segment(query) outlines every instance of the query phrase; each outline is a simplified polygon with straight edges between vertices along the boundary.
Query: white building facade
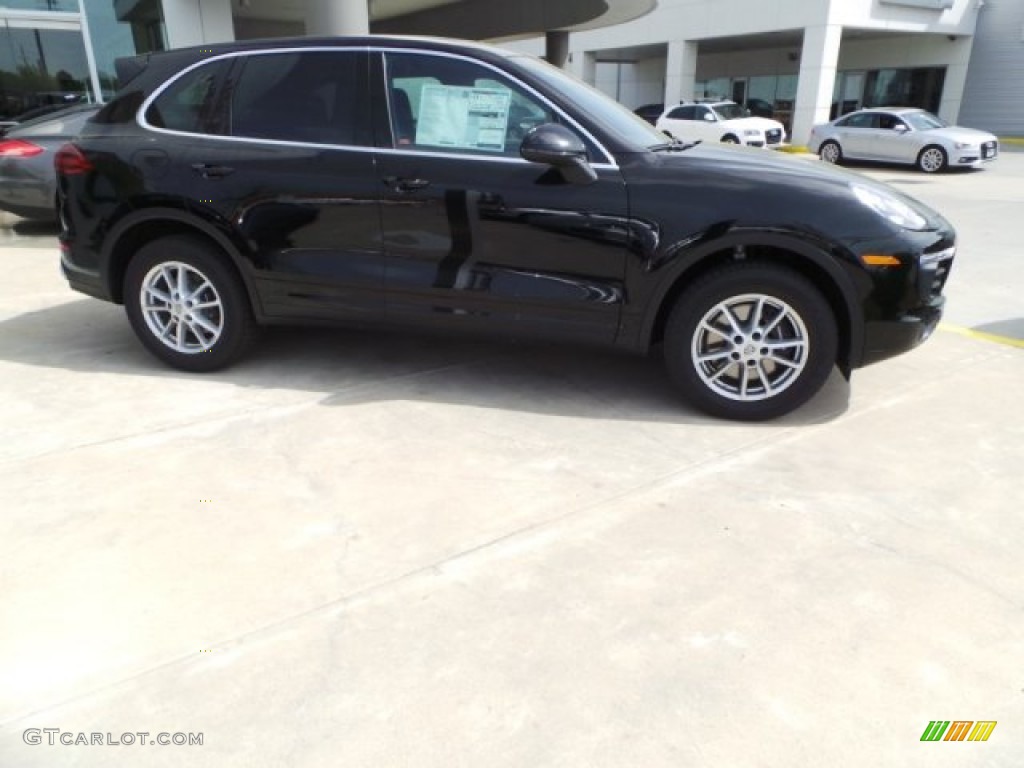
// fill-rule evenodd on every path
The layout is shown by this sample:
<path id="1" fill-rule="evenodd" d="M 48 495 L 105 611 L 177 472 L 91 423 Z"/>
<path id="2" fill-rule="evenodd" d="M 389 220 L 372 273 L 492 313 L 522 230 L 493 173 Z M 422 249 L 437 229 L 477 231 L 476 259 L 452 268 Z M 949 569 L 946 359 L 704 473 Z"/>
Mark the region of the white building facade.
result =
<path id="1" fill-rule="evenodd" d="M 924 107 L 953 122 L 990 130 L 1005 136 L 1024 136 L 1024 0 L 515 0 L 212 0 L 0 0 L 0 119 L 38 105 L 66 99 L 103 100 L 116 86 L 112 65 L 115 57 L 159 49 L 264 37 L 378 32 L 429 34 L 492 40 L 555 60 L 631 108 L 695 98 L 728 98 L 771 113 L 789 127 L 792 143 L 805 144 L 812 125 L 862 106 L 905 105 Z"/>
<path id="2" fill-rule="evenodd" d="M 998 5 L 1002 14 L 1024 16 L 1024 0 L 660 0 L 657 9 L 641 18 L 617 27 L 572 34 L 569 45 L 570 69 L 631 108 L 650 103 L 672 104 L 684 99 L 727 98 L 768 108 L 789 126 L 793 143 L 804 144 L 813 125 L 862 106 L 905 105 L 924 107 L 953 122 L 961 119 L 973 49 L 988 42 L 975 43 L 980 18 Z M 1020 102 L 995 108 L 1016 113 L 1005 121 L 1005 134 L 1024 135 Z M 1017 39 L 1003 55 L 1024 65 L 1024 30 L 1019 22 L 1012 31 Z M 517 48 L 538 53 L 537 40 L 511 42 Z M 985 105 L 969 100 L 972 115 L 981 115 Z M 995 36 L 1007 28 L 1000 25 L 988 31 Z"/>

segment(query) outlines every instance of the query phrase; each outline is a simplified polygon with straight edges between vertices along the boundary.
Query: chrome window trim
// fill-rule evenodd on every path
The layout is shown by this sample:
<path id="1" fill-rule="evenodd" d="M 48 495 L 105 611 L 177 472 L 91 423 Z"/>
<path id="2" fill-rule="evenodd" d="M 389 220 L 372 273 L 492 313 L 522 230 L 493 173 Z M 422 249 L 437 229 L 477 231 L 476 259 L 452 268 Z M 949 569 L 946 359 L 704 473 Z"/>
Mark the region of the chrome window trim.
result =
<path id="1" fill-rule="evenodd" d="M 330 144 L 200 133 L 168 129 L 154 126 L 147 121 L 145 116 L 152 103 L 177 81 L 194 70 L 223 60 L 243 56 L 314 52 L 403 53 L 425 54 L 458 59 L 477 64 L 500 74 L 528 92 L 588 138 L 605 156 L 606 162 L 591 163 L 593 168 L 618 169 L 613 156 L 604 145 L 574 119 L 532 87 L 490 63 L 459 54 L 438 51 L 370 46 L 301 46 L 293 47 L 231 51 L 204 59 L 186 67 L 164 82 L 142 103 L 136 114 L 136 122 L 146 130 L 161 134 L 183 137 L 201 136 L 205 138 L 230 142 L 322 149 L 338 149 L 352 151 L 461 159 L 472 158 L 495 162 L 532 164 L 522 158 L 444 152 L 407 150 L 390 147 L 377 147 L 354 144 Z M 390 100 L 386 99 L 389 112 L 388 118 L 391 125 Z M 385 73 L 386 80 L 386 59 L 384 59 Z"/>

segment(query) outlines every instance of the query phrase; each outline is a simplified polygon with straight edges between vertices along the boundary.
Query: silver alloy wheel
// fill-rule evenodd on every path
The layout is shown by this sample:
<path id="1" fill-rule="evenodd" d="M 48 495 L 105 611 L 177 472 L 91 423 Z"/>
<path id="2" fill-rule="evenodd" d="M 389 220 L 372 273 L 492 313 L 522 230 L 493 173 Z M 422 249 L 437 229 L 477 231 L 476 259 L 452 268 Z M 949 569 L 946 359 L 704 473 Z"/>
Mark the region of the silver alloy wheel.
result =
<path id="1" fill-rule="evenodd" d="M 213 284 L 204 274 L 191 265 L 176 260 L 155 265 L 143 278 L 140 290 L 140 305 L 146 324 L 155 338 L 174 351 L 185 354 L 197 354 L 207 352 L 218 342 L 224 330 L 224 312 L 221 298 Z"/>
<path id="2" fill-rule="evenodd" d="M 764 400 L 777 396 L 796 382 L 807 364 L 810 348 L 809 336 L 803 320 L 789 304 L 775 297 L 752 293 L 734 296 L 712 307 L 701 319 L 694 332 L 691 345 L 691 360 L 703 384 L 720 396 L 733 400 L 746 402 Z"/>
<path id="3" fill-rule="evenodd" d="M 828 142 L 823 146 L 821 147 L 820 154 L 822 160 L 829 163 L 834 164 L 838 163 L 840 155 L 840 150 L 838 145 L 833 142 Z"/>
<path id="4" fill-rule="evenodd" d="M 919 165 L 922 170 L 929 173 L 933 173 L 942 169 L 946 163 L 946 159 L 942 150 L 936 147 L 932 147 L 922 152 L 919 161 Z"/>

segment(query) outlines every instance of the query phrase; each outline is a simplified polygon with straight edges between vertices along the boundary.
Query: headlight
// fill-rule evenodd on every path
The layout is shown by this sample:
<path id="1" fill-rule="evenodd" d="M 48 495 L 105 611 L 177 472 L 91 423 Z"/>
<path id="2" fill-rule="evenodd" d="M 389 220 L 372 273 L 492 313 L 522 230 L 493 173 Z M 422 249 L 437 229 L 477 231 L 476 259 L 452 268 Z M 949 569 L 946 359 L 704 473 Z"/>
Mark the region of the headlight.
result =
<path id="1" fill-rule="evenodd" d="M 927 227 L 927 220 L 910 206 L 895 196 L 885 191 L 856 184 L 850 184 L 851 188 L 860 202 L 894 224 L 908 230 L 921 231 Z"/>
<path id="2" fill-rule="evenodd" d="M 746 129 L 742 132 L 744 136 L 758 136 L 762 133 L 756 129 Z"/>
<path id="3" fill-rule="evenodd" d="M 972 149 L 976 150 L 978 148 L 976 144 L 967 142 L 960 143 L 959 142 L 954 145 L 956 150 L 961 150 Z"/>

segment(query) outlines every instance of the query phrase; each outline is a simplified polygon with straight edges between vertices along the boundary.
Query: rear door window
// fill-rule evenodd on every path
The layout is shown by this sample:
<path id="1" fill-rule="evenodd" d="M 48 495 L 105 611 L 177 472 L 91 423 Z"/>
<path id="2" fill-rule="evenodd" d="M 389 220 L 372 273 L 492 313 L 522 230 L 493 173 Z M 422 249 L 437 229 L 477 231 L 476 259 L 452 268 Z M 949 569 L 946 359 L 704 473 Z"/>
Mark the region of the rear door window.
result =
<path id="1" fill-rule="evenodd" d="M 364 53 L 357 51 L 339 51 L 270 52 L 247 56 L 232 87 L 229 120 L 231 136 L 291 142 L 347 146 L 370 144 L 370 126 Z"/>

